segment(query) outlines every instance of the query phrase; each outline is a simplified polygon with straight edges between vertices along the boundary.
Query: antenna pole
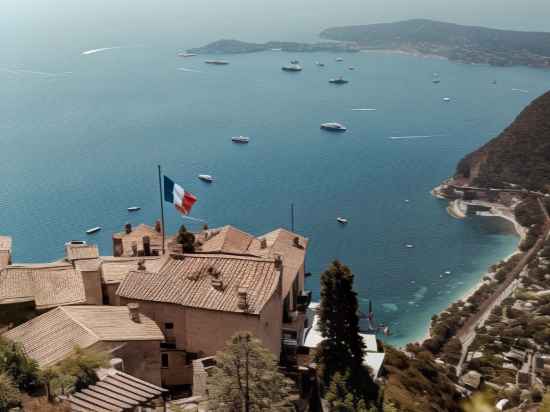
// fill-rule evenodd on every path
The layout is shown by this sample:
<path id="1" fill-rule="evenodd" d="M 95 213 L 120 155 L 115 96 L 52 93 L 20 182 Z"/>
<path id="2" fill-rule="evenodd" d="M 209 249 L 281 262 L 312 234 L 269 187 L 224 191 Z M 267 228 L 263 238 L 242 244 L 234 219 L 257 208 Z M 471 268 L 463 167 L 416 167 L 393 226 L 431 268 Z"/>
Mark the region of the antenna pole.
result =
<path id="1" fill-rule="evenodd" d="M 158 166 L 158 170 L 159 192 L 160 198 L 161 220 L 162 242 L 162 255 L 166 254 L 165 253 L 165 225 L 164 214 L 163 201 L 162 180 L 161 166 L 159 164 Z"/>

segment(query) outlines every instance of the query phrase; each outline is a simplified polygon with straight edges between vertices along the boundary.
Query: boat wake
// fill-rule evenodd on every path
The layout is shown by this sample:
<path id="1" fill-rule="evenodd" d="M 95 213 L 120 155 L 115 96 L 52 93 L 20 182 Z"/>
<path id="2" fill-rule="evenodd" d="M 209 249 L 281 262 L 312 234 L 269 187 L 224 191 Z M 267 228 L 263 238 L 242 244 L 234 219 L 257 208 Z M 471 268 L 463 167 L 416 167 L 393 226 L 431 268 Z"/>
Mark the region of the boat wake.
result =
<path id="1" fill-rule="evenodd" d="M 422 139 L 438 137 L 447 136 L 444 134 L 435 134 L 433 135 L 420 135 L 400 136 L 392 136 L 388 137 L 388 139 L 393 140 L 399 140 L 418 139 Z"/>
<path id="2" fill-rule="evenodd" d="M 350 110 L 355 111 L 375 111 L 378 109 L 374 108 L 353 108 Z"/>
<path id="3" fill-rule="evenodd" d="M 123 46 L 112 46 L 114 47 L 109 47 L 94 49 L 92 49 L 85 51 L 82 52 L 81 55 L 90 55 L 106 51 L 123 48 Z"/>
<path id="4" fill-rule="evenodd" d="M 192 69 L 181 67 L 182 68 L 177 68 L 177 70 L 185 72 L 199 73 L 203 73 L 202 71 L 198 70 Z"/>
<path id="5" fill-rule="evenodd" d="M 20 69 L 0 68 L 0 72 L 1 71 L 16 75 L 34 75 L 48 78 L 57 77 L 64 77 L 73 74 L 73 72 L 57 72 L 59 73 L 51 72 L 38 71 L 32 70 Z"/>

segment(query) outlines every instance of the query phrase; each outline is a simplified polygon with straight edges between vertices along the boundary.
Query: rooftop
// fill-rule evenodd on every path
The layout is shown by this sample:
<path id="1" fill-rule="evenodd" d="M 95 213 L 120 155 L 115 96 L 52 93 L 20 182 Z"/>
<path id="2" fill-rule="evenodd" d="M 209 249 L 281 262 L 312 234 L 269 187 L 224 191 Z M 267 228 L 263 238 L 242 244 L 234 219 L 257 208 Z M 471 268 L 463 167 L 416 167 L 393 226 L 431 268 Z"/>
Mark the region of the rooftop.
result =
<path id="1" fill-rule="evenodd" d="M 143 258 L 146 270 L 152 272 L 157 271 L 162 261 L 161 257 L 145 257 L 141 258 L 135 257 L 102 257 L 102 282 L 108 284 L 115 284 L 120 283 L 125 279 L 129 272 L 133 271 L 138 269 L 138 262 Z"/>
<path id="2" fill-rule="evenodd" d="M 151 250 L 160 250 L 162 247 L 162 232 L 158 231 L 153 227 L 145 224 L 140 224 L 134 228 L 128 233 L 125 231 L 113 234 L 113 240 L 119 239 L 122 243 L 122 247 L 121 256 L 133 256 L 133 252 L 132 248 L 134 244 L 137 248 L 138 255 L 143 255 L 144 251 L 143 241 L 143 237 L 148 236 L 150 239 Z"/>
<path id="3" fill-rule="evenodd" d="M 99 251 L 97 245 L 87 244 L 68 244 L 65 246 L 66 256 L 66 260 L 71 261 L 82 259 L 94 259 L 99 257 Z"/>
<path id="4" fill-rule="evenodd" d="M 259 314 L 264 306 L 277 290 L 280 280 L 279 272 L 275 268 L 275 264 L 273 260 L 242 256 L 207 254 L 186 254 L 169 258 L 158 273 L 143 271 L 131 271 L 116 291 L 118 295 L 130 299 L 170 303 L 189 307 L 220 311 Z M 246 309 L 241 309 L 239 303 L 239 291 L 245 293 L 246 299 Z"/>
<path id="5" fill-rule="evenodd" d="M 100 342 L 149 341 L 164 341 L 164 336 L 154 321 L 141 314 L 139 323 L 131 320 L 128 308 L 124 306 L 63 306 L 52 310 L 6 332 L 3 336 L 10 340 L 20 342 L 28 356 L 36 360 L 41 368 L 55 364 L 71 354 L 76 345 L 86 348 Z"/>
<path id="6" fill-rule="evenodd" d="M 45 309 L 62 305 L 85 303 L 86 299 L 84 285 L 81 273 L 69 265 L 57 264 L 48 264 L 41 266 L 34 265 L 10 266 L 0 271 L 0 305 L 34 301 L 37 309 Z"/>

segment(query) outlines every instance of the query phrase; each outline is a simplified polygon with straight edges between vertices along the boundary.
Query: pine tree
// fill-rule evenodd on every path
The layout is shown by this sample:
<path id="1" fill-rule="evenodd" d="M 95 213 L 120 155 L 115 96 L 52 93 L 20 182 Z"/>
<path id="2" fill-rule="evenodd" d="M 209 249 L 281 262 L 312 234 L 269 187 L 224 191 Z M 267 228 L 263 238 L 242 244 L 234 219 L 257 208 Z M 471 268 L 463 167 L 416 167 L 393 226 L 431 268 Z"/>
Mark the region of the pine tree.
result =
<path id="1" fill-rule="evenodd" d="M 324 388 L 328 388 L 337 372 L 342 376 L 346 376 L 346 386 L 352 392 L 356 403 L 361 400 L 374 401 L 377 397 L 378 388 L 374 383 L 363 363 L 365 351 L 365 345 L 360 335 L 357 296 L 353 289 L 353 275 L 349 268 L 335 260 L 331 265 L 321 276 L 321 302 L 318 310 L 319 322 L 319 329 L 324 339 L 317 349 L 316 358 L 322 383 Z"/>
<path id="2" fill-rule="evenodd" d="M 26 391 L 35 387 L 39 382 L 39 371 L 37 363 L 28 357 L 19 343 L 13 342 L 0 338 L 0 372 L 5 372 L 19 389 Z"/>
<path id="3" fill-rule="evenodd" d="M 248 332 L 238 332 L 228 341 L 224 350 L 216 355 L 216 365 L 208 379 L 209 409 L 213 411 L 242 412 L 253 412 L 266 410 L 273 411 L 289 411 L 293 410 L 287 399 L 292 383 L 278 371 L 276 359 L 261 343 L 258 339 Z"/>

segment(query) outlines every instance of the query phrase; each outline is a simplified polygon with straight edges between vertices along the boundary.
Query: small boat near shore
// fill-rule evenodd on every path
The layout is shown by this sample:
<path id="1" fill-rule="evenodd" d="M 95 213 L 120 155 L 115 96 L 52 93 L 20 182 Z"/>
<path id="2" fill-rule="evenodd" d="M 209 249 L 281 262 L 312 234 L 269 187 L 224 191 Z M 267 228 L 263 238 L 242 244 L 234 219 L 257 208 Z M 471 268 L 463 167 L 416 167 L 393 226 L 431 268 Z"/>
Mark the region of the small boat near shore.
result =
<path id="1" fill-rule="evenodd" d="M 245 144 L 249 143 L 250 139 L 249 137 L 241 136 L 235 136 L 231 138 L 232 142 L 240 144 Z"/>
<path id="2" fill-rule="evenodd" d="M 228 61 L 222 60 L 206 60 L 204 63 L 212 65 L 228 65 L 229 63 Z"/>
<path id="3" fill-rule="evenodd" d="M 199 179 L 208 183 L 212 183 L 214 180 L 214 179 L 211 175 L 205 174 L 199 174 L 198 177 Z"/>
<path id="4" fill-rule="evenodd" d="M 187 58 L 197 56 L 197 54 L 193 53 L 189 53 L 181 52 L 177 54 L 179 56 L 177 57 Z"/>
<path id="5" fill-rule="evenodd" d="M 131 206 L 133 207 L 129 207 L 126 209 L 130 212 L 135 212 L 140 210 L 142 208 L 138 206 Z"/>
<path id="6" fill-rule="evenodd" d="M 449 97 L 444 97 L 443 100 L 445 102 L 450 102 L 451 100 L 451 98 Z"/>
<path id="7" fill-rule="evenodd" d="M 348 223 L 348 220 L 345 218 L 341 217 L 337 217 L 337 219 L 336 219 L 339 223 L 344 225 Z"/>
<path id="8" fill-rule="evenodd" d="M 102 229 L 99 225 L 98 227 L 91 228 L 87 230 L 86 229 L 86 234 L 90 235 L 98 232 Z"/>
<path id="9" fill-rule="evenodd" d="M 320 125 L 320 128 L 328 131 L 343 132 L 347 130 L 347 128 L 343 125 L 339 123 L 333 122 L 328 122 Z"/>
<path id="10" fill-rule="evenodd" d="M 291 72 L 298 72 L 302 71 L 302 67 L 297 63 L 293 63 L 296 62 L 298 62 L 294 60 L 294 61 L 287 65 L 282 66 L 282 68 L 280 68 L 284 71 Z"/>

